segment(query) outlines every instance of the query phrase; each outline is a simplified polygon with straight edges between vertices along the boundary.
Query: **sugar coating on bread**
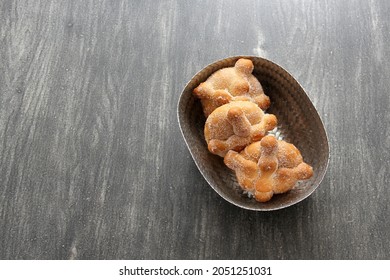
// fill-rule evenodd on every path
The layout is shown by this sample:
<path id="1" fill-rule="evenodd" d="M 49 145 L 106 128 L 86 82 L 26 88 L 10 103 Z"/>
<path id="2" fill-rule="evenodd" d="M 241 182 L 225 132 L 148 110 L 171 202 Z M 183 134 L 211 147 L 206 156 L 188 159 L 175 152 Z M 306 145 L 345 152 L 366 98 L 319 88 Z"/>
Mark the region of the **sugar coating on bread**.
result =
<path id="1" fill-rule="evenodd" d="M 271 114 L 265 114 L 257 105 L 252 102 L 246 101 L 234 101 L 217 108 L 210 114 L 206 121 L 204 131 L 205 139 L 208 145 L 208 148 L 211 153 L 224 157 L 229 150 L 240 151 L 250 144 L 263 138 L 269 130 L 275 128 L 277 124 L 277 120 L 275 116 Z"/>
<path id="2" fill-rule="evenodd" d="M 200 98 L 205 116 L 207 117 L 217 108 L 232 101 L 250 101 L 254 103 L 263 110 L 266 110 L 270 104 L 270 100 L 268 96 L 264 94 L 263 88 L 257 78 L 252 73 L 254 68 L 252 60 L 242 58 L 237 61 L 233 67 L 222 68 L 214 73 L 204 82 L 194 89 L 193 94 L 199 98 Z"/>
<path id="3" fill-rule="evenodd" d="M 261 202 L 265 202 L 270 200 L 274 194 L 284 193 L 292 189 L 299 180 L 309 179 L 313 174 L 313 170 L 311 166 L 304 162 L 302 157 L 298 149 L 294 145 L 281 140 L 277 140 L 274 136 L 267 135 L 260 141 L 248 145 L 244 150 L 239 153 L 235 151 L 228 151 L 224 159 L 225 164 L 231 169 L 235 171 L 238 182 L 242 189 L 253 194 L 256 200 Z"/>

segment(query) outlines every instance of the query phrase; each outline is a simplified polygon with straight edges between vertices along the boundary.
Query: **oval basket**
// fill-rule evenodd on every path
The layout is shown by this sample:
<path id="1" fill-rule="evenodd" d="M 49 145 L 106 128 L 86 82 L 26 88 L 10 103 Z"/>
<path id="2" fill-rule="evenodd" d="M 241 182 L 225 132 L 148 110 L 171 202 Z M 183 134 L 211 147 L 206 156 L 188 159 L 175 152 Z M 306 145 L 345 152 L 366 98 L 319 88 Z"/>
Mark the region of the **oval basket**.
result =
<path id="1" fill-rule="evenodd" d="M 320 184 L 326 172 L 329 159 L 329 147 L 326 132 L 320 117 L 313 104 L 302 87 L 288 72 L 278 65 L 261 57 L 247 56 L 236 56 L 217 61 L 207 66 L 197 73 L 184 88 L 178 101 L 177 113 L 180 129 L 190 152 L 200 172 L 208 183 L 222 198 L 235 205 L 245 209 L 259 211 L 268 211 L 280 209 L 296 204 L 309 196 Z M 239 58 L 246 58 L 252 60 L 254 67 L 253 75 L 257 77 L 263 87 L 265 94 L 271 98 L 271 105 L 267 112 L 275 114 L 278 120 L 278 127 L 270 133 L 275 135 L 278 139 L 282 139 L 293 144 L 300 150 L 305 162 L 311 165 L 314 171 L 313 177 L 308 180 L 298 182 L 294 188 L 287 193 L 275 195 L 269 202 L 261 203 L 256 201 L 243 192 L 238 184 L 234 173 L 224 165 L 223 158 L 212 154 L 208 151 L 203 132 L 205 121 L 200 101 L 192 93 L 193 89 L 203 82 L 213 73 L 221 68 L 232 67 Z"/>

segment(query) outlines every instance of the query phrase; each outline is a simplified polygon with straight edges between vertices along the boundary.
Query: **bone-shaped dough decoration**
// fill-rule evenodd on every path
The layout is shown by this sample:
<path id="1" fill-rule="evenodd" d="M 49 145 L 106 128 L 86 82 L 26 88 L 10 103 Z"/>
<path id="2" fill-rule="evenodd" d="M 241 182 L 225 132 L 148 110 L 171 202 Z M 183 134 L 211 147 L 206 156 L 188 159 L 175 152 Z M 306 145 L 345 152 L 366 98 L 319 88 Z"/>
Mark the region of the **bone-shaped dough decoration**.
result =
<path id="1" fill-rule="evenodd" d="M 205 116 L 208 117 L 216 108 L 232 101 L 251 101 L 258 105 L 262 110 L 266 110 L 270 105 L 270 100 L 268 96 L 264 94 L 263 88 L 257 78 L 252 73 L 254 66 L 252 60 L 242 58 L 237 61 L 233 67 L 222 68 L 214 73 L 204 82 L 194 89 L 193 94 L 199 98 L 200 98 Z"/>
<path id="2" fill-rule="evenodd" d="M 260 141 L 254 143 L 248 146 L 240 153 L 233 151 L 229 151 L 226 155 L 224 159 L 225 164 L 231 169 L 235 171 L 238 182 L 242 189 L 252 193 L 257 201 L 264 202 L 269 201 L 274 194 L 284 193 L 292 189 L 298 180 L 302 180 L 309 179 L 313 174 L 313 170 L 311 166 L 305 163 L 299 151 L 294 145 L 281 140 L 276 140 L 275 136 L 267 135 Z"/>
<path id="3" fill-rule="evenodd" d="M 247 101 L 233 101 L 214 110 L 207 119 L 205 124 L 204 133 L 208 148 L 211 153 L 224 157 L 229 150 L 240 151 L 250 144 L 263 138 L 269 130 L 275 128 L 277 124 L 277 120 L 275 116 L 271 114 L 266 114 L 254 103 Z"/>

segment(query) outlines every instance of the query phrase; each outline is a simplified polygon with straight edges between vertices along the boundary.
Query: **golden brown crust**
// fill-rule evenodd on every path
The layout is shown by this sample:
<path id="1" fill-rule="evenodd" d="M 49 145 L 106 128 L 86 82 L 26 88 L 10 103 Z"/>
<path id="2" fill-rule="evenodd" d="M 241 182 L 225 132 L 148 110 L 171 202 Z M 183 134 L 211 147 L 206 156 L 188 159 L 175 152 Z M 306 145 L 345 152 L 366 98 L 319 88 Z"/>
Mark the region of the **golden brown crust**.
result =
<path id="1" fill-rule="evenodd" d="M 253 194 L 256 200 L 260 202 L 270 201 L 274 194 L 284 193 L 292 189 L 298 180 L 309 179 L 313 174 L 313 168 L 304 162 L 298 149 L 293 145 L 266 134 L 277 126 L 277 118 L 271 114 L 266 114 L 262 111 L 270 107 L 270 98 L 264 94 L 261 84 L 252 73 L 254 67 L 252 61 L 248 59 L 238 59 L 234 66 L 221 69 L 212 74 L 207 80 L 194 89 L 193 94 L 200 99 L 204 113 L 207 118 L 204 130 L 204 134 L 208 149 L 212 153 L 224 157 L 224 163 L 231 169 L 235 171 L 238 182 L 242 189 Z"/>
<path id="2" fill-rule="evenodd" d="M 274 115 L 266 114 L 254 103 L 247 101 L 234 101 L 217 108 L 209 116 L 206 121 L 204 132 L 209 151 L 222 157 L 224 157 L 229 150 L 240 151 L 254 141 L 256 141 L 264 137 L 268 131 L 274 128 L 277 123 L 276 117 Z"/>
<path id="3" fill-rule="evenodd" d="M 208 117 L 216 108 L 232 101 L 250 101 L 255 103 L 263 110 L 267 109 L 270 105 L 270 101 L 269 97 L 265 95 L 261 85 L 252 72 L 254 67 L 251 60 L 242 58 L 237 61 L 234 67 L 229 67 L 221 69 L 212 74 L 206 81 L 202 83 L 193 91 L 194 95 L 201 99 L 201 101 L 205 116 Z"/>
<path id="4" fill-rule="evenodd" d="M 283 193 L 292 189 L 298 180 L 302 180 L 309 179 L 313 174 L 313 170 L 311 166 L 304 162 L 298 149 L 293 145 L 281 140 L 277 140 L 274 136 L 269 135 L 264 137 L 261 141 L 252 144 L 248 146 L 240 153 L 233 151 L 229 151 L 226 155 L 224 159 L 225 164 L 231 169 L 235 171 L 240 186 L 245 190 L 254 194 L 256 201 L 265 202 L 271 199 L 274 194 Z"/>

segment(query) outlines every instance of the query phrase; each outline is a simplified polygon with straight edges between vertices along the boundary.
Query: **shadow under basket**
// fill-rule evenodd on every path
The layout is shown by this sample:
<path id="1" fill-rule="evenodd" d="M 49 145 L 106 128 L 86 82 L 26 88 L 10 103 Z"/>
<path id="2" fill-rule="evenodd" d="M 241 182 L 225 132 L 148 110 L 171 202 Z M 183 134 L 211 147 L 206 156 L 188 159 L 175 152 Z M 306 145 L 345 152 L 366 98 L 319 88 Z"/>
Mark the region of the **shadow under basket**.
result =
<path id="1" fill-rule="evenodd" d="M 207 66 L 195 75 L 186 86 L 181 94 L 178 104 L 177 113 L 180 129 L 190 152 L 200 172 L 208 183 L 222 198 L 235 205 L 245 209 L 259 211 L 268 211 L 280 209 L 296 204 L 309 196 L 320 184 L 326 172 L 329 159 L 329 147 L 325 129 L 317 111 L 302 87 L 286 70 L 272 62 L 261 57 L 245 56 L 237 56 L 220 60 Z M 233 171 L 226 167 L 221 157 L 211 154 L 208 150 L 204 135 L 205 119 L 200 101 L 192 93 L 194 88 L 204 81 L 213 73 L 221 68 L 232 67 L 239 58 L 246 58 L 251 60 L 254 65 L 253 75 L 260 81 L 266 95 L 270 96 L 271 106 L 266 112 L 276 115 L 279 125 L 269 134 L 274 134 L 277 138 L 293 144 L 299 149 L 305 162 L 313 167 L 314 174 L 309 180 L 299 181 L 292 190 L 283 194 L 274 195 L 270 201 L 261 203 L 250 197 L 239 186 Z"/>

